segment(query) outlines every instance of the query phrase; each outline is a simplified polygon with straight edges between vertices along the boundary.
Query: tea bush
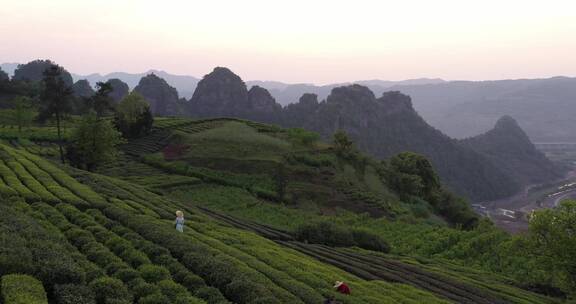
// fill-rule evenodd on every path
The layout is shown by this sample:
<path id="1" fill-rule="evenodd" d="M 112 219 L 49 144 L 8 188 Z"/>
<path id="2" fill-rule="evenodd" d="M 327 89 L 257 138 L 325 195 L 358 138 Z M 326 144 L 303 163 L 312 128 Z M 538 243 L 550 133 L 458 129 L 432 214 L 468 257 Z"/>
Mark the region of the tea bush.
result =
<path id="1" fill-rule="evenodd" d="M 54 293 L 56 300 L 58 304 L 96 304 L 95 296 L 92 290 L 88 287 L 84 285 L 68 284 L 62 285 L 56 285 L 54 289 Z"/>
<path id="2" fill-rule="evenodd" d="M 89 284 L 90 287 L 94 292 L 96 296 L 96 300 L 98 304 L 106 304 L 110 303 L 125 304 L 131 304 L 133 300 L 132 295 L 128 290 L 126 286 L 120 280 L 108 277 L 103 277 L 95 280 Z"/>
<path id="3" fill-rule="evenodd" d="M 152 264 L 147 264 L 139 267 L 138 270 L 143 278 L 148 282 L 151 283 L 156 283 L 160 281 L 166 280 L 171 278 L 170 273 L 167 269 L 161 266 L 151 265 Z"/>
<path id="4" fill-rule="evenodd" d="M 33 277 L 26 275 L 11 274 L 13 275 L 6 275 L 1 278 L 0 288 L 2 297 L 2 302 L 6 304 L 47 304 L 48 302 L 46 293 L 41 282 Z"/>
<path id="5" fill-rule="evenodd" d="M 327 221 L 320 221 L 302 225 L 296 229 L 295 236 L 298 240 L 306 242 L 338 247 L 346 247 L 357 246 L 361 248 L 385 252 L 390 252 L 390 247 L 387 242 L 380 237 L 366 230 L 352 229 Z"/>

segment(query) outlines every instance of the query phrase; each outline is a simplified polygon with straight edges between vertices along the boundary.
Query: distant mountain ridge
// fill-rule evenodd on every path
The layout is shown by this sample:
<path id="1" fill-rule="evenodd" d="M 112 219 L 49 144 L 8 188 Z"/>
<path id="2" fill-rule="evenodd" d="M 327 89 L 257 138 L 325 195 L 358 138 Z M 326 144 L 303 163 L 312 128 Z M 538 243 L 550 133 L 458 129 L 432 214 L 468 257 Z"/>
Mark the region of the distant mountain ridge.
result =
<path id="1" fill-rule="evenodd" d="M 442 179 L 453 191 L 466 196 L 475 201 L 490 200 L 506 197 L 516 193 L 525 185 L 538 180 L 522 178 L 522 173 L 513 172 L 513 168 L 525 166 L 530 169 L 518 171 L 533 174 L 542 174 L 542 179 L 560 177 L 562 172 L 560 168 L 555 168 L 532 144 L 529 139 L 513 119 L 504 117 L 498 122 L 495 131 L 482 137 L 482 145 L 462 143 L 447 136 L 427 123 L 414 109 L 410 97 L 398 91 L 383 92 L 378 99 L 368 87 L 357 84 L 334 87 L 325 100 L 319 102 L 316 94 L 303 94 L 297 103 L 281 108 L 264 88 L 255 85 L 248 91 L 246 83 L 229 69 L 218 67 L 203 78 L 189 103 L 188 115 L 200 118 L 235 117 L 277 124 L 287 127 L 301 127 L 318 132 L 328 141 L 337 130 L 345 130 L 361 150 L 381 159 L 385 159 L 404 151 L 413 151 L 424 155 L 429 158 Z M 502 166 L 511 156 L 507 149 L 526 154 L 510 166 Z M 256 88 L 259 93 L 257 99 L 251 98 L 250 93 Z M 505 137 L 510 143 L 500 141 Z M 494 147 L 492 151 L 483 148 Z"/>
<path id="2" fill-rule="evenodd" d="M 399 85 L 412 85 L 433 84 L 444 83 L 444 80 L 436 78 L 421 78 L 398 81 L 376 80 L 362 80 L 350 82 L 337 83 L 324 85 L 316 85 L 307 83 L 293 84 L 289 84 L 271 81 L 247 81 L 246 84 L 250 86 L 253 85 L 257 85 L 267 89 L 274 97 L 278 103 L 284 106 L 298 101 L 299 97 L 306 93 L 316 94 L 319 100 L 324 100 L 330 93 L 333 88 L 354 84 L 359 84 L 368 87 L 377 95 L 381 94 L 391 87 Z"/>
<path id="3" fill-rule="evenodd" d="M 399 81 L 375 80 L 363 80 L 351 82 L 339 83 L 324 85 L 316 85 L 309 83 L 296 83 L 292 84 L 276 81 L 270 81 L 254 80 L 245 82 L 248 87 L 257 86 L 267 89 L 277 102 L 284 106 L 293 103 L 297 102 L 299 97 L 306 93 L 312 93 L 317 95 L 321 99 L 325 99 L 333 88 L 336 87 L 355 83 L 367 86 L 377 94 L 383 92 L 386 88 L 398 85 L 416 85 L 442 83 L 446 81 L 438 78 L 420 78 Z M 131 90 L 138 85 L 140 79 L 150 74 L 154 74 L 162 78 L 171 86 L 177 89 L 179 96 L 188 99 L 192 97 L 200 78 L 188 75 L 180 75 L 172 74 L 161 70 L 151 69 L 143 73 L 112 72 L 104 75 L 97 73 L 86 75 L 71 73 L 74 82 L 85 79 L 93 86 L 98 82 L 105 82 L 111 79 L 117 79 L 121 80 L 128 85 Z M 0 68 L 6 72 L 9 76 L 13 75 L 19 63 L 1 63 Z"/>
<path id="4" fill-rule="evenodd" d="M 541 182 L 561 176 L 563 170 L 554 166 L 536 149 L 526 134 L 514 119 L 506 116 L 498 121 L 494 130 L 464 141 L 453 139 L 428 124 L 419 114 L 413 106 L 411 97 L 399 91 L 384 91 L 379 99 L 367 85 L 351 84 L 333 87 L 327 97 L 320 101 L 315 93 L 304 93 L 298 98 L 299 102 L 282 107 L 267 89 L 259 85 L 250 86 L 228 68 L 218 67 L 198 81 L 192 98 L 188 100 L 179 98 L 177 90 L 164 79 L 153 72 L 139 79 L 138 85 L 133 89 L 147 99 L 156 115 L 179 115 L 201 118 L 234 117 L 281 125 L 285 127 L 300 127 L 319 132 L 328 141 L 337 130 L 345 130 L 361 150 L 381 159 L 385 159 L 405 151 L 413 151 L 424 155 L 431 160 L 442 179 L 451 189 L 476 201 L 502 198 L 518 192 L 524 185 Z M 22 66 L 16 70 L 16 76 L 39 80 L 42 76 L 41 68 L 50 61 L 37 60 Z M 129 85 L 117 77 L 107 80 L 113 87 L 112 97 L 116 102 L 129 93 Z M 93 94 L 86 86 L 88 81 L 76 81 L 75 91 L 78 96 Z M 259 84 L 273 86 L 281 90 L 284 84 L 277 82 L 260 82 Z M 442 86 L 444 82 L 435 84 L 411 85 L 415 87 Z M 368 84 L 383 83 L 372 80 Z M 111 74 L 107 76 L 123 76 L 120 74 Z M 289 90 L 292 86 L 286 86 L 283 90 Z M 381 86 L 377 87 L 381 90 L 387 90 Z M 407 85 L 395 87 L 411 87 Z"/>
<path id="5" fill-rule="evenodd" d="M 105 82 L 110 79 L 117 79 L 121 80 L 128 85 L 130 89 L 134 89 L 139 84 L 140 80 L 148 75 L 153 74 L 165 80 L 168 84 L 176 89 L 181 97 L 190 98 L 194 91 L 199 80 L 198 78 L 186 75 L 175 75 L 162 71 L 152 69 L 143 73 L 132 73 L 116 72 L 103 75 L 96 73 L 88 75 L 71 74 L 75 81 L 82 79 L 87 79 L 93 86 L 98 82 Z"/>
<path id="6" fill-rule="evenodd" d="M 576 78 L 566 77 L 552 77 L 554 78 L 487 81 L 453 81 L 435 84 L 393 86 L 389 89 L 401 91 L 411 96 L 415 107 L 422 116 L 432 125 L 438 128 L 448 135 L 455 138 L 465 138 L 478 135 L 491 129 L 494 122 L 503 115 L 509 115 L 515 118 L 520 126 L 534 142 L 576 142 L 576 118 Z"/>
<path id="7" fill-rule="evenodd" d="M 512 115 L 530 138 L 536 142 L 576 142 L 576 119 L 573 118 L 576 113 L 576 78 L 564 77 L 551 77 L 553 78 L 482 81 L 446 81 L 435 78 L 425 78 L 401 81 L 366 80 L 353 82 L 366 86 L 377 96 L 388 90 L 397 90 L 411 96 L 414 107 L 423 118 L 429 123 L 451 137 L 461 139 L 478 135 L 491 129 L 495 121 L 504 115 Z M 104 75 L 94 74 L 84 76 L 72 74 L 74 81 L 86 78 L 94 88 L 96 82 L 115 78 L 127 83 L 130 89 L 135 88 L 141 78 L 153 73 L 163 79 L 178 91 L 180 98 L 191 99 L 200 78 L 183 75 L 174 75 L 163 71 L 151 70 L 145 73 L 113 73 Z M 275 81 L 255 81 L 245 81 L 248 88 L 256 85 L 268 90 L 277 103 L 284 106 L 295 103 L 306 93 L 316 94 L 318 101 L 325 100 L 333 88 L 350 84 L 344 83 L 318 86 L 311 84 L 291 84 Z M 7 63 L 0 66 L 7 74 L 12 75 L 18 63 Z"/>
<path id="8" fill-rule="evenodd" d="M 509 116 L 503 116 L 496 123 L 493 129 L 483 134 L 470 138 L 458 141 L 459 143 L 481 154 L 492 161 L 497 167 L 504 171 L 520 184 L 527 185 L 549 182 L 563 176 L 559 173 L 563 171 L 545 157 L 543 153 L 537 150 L 528 137 L 518 124 L 515 119 Z"/>

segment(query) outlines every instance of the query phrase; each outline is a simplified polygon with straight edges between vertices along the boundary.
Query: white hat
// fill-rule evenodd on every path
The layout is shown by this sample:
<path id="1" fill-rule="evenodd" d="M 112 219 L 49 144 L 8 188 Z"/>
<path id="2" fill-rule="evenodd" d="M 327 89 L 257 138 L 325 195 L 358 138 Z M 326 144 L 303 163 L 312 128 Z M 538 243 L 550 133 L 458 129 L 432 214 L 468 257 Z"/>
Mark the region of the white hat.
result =
<path id="1" fill-rule="evenodd" d="M 341 287 L 340 286 L 344 283 L 342 281 L 336 281 L 334 287 L 335 288 Z"/>

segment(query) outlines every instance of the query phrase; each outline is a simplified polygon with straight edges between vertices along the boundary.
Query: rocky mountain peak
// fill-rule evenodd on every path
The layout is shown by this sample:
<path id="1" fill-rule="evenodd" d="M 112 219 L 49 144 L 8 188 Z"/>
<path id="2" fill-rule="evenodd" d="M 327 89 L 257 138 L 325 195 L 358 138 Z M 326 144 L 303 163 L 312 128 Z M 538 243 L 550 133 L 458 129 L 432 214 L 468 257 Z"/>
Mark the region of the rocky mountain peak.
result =
<path id="1" fill-rule="evenodd" d="M 72 89 L 75 96 L 87 98 L 92 96 L 96 93 L 95 92 L 88 81 L 84 79 L 80 80 L 79 80 L 73 84 Z"/>
<path id="2" fill-rule="evenodd" d="M 313 106 L 318 105 L 318 96 L 317 94 L 309 93 L 304 93 L 299 99 L 299 104 L 301 104 L 307 106 Z"/>
<path id="3" fill-rule="evenodd" d="M 269 92 L 269 91 L 259 86 L 255 85 L 248 91 L 248 102 L 251 109 L 257 111 L 268 112 L 272 112 L 280 110 L 281 106 L 277 104 L 275 100 Z"/>
<path id="4" fill-rule="evenodd" d="M 524 131 L 519 125 L 515 119 L 507 115 L 500 118 L 496 123 L 493 129 L 480 136 L 484 136 L 485 138 L 489 138 L 492 142 L 497 142 L 502 145 L 506 146 L 511 145 L 509 146 L 523 147 L 535 151 L 535 148 L 527 135 Z"/>
<path id="5" fill-rule="evenodd" d="M 199 81 L 195 91 L 190 101 L 190 108 L 191 115 L 198 117 L 205 116 L 227 116 L 238 112 L 247 106 L 248 98 L 248 91 L 245 84 L 240 77 L 227 68 L 221 67 L 216 67 L 212 72 L 206 75 Z"/>
<path id="6" fill-rule="evenodd" d="M 225 67 L 215 67 L 212 72 L 206 75 L 205 78 L 214 78 L 232 82 L 237 81 L 241 81 L 243 82 L 241 78 L 236 74 L 229 69 Z"/>
<path id="7" fill-rule="evenodd" d="M 357 106 L 370 105 L 374 105 L 376 100 L 374 95 L 372 91 L 367 87 L 356 84 L 344 86 L 334 88 L 331 92 L 327 99 L 327 103 L 349 104 L 353 104 Z"/>
<path id="8" fill-rule="evenodd" d="M 127 84 L 121 80 L 116 78 L 112 78 L 114 79 L 110 79 L 106 82 L 109 83 L 112 87 L 112 92 L 110 93 L 110 97 L 116 102 L 118 102 L 128 95 L 129 91 L 129 88 Z"/>
<path id="9" fill-rule="evenodd" d="M 163 78 L 159 77 L 153 73 L 151 73 L 141 78 L 138 85 L 133 89 L 143 96 L 149 102 L 151 111 L 156 115 L 174 115 L 179 113 L 179 106 L 178 108 L 179 98 L 178 93 L 176 89 L 168 84 Z"/>
<path id="10" fill-rule="evenodd" d="M 496 130 L 507 130 L 522 131 L 522 130 L 515 119 L 510 116 L 506 115 L 504 116 L 503 116 L 499 119 L 497 121 L 494 128 Z"/>
<path id="11" fill-rule="evenodd" d="M 13 80 L 19 80 L 36 82 L 37 81 L 42 81 L 44 76 L 43 74 L 45 70 L 55 63 L 49 60 L 35 60 L 24 64 L 18 65 L 14 73 Z M 60 67 L 61 77 L 64 82 L 67 86 L 73 86 L 73 80 L 71 74 L 62 67 Z"/>
<path id="12" fill-rule="evenodd" d="M 403 112 L 409 113 L 416 114 L 416 112 L 412 105 L 411 97 L 398 91 L 387 91 L 389 92 L 384 92 L 380 98 L 378 98 L 378 101 L 384 111 L 388 115 Z"/>
<path id="13" fill-rule="evenodd" d="M 463 144 L 484 155 L 491 160 L 500 168 L 507 171 L 518 181 L 523 184 L 541 183 L 561 177 L 561 170 L 548 160 L 543 153 L 537 150 L 526 134 L 516 121 L 516 120 L 509 116 L 502 116 L 496 123 L 494 128 L 483 134 L 460 141 Z"/>

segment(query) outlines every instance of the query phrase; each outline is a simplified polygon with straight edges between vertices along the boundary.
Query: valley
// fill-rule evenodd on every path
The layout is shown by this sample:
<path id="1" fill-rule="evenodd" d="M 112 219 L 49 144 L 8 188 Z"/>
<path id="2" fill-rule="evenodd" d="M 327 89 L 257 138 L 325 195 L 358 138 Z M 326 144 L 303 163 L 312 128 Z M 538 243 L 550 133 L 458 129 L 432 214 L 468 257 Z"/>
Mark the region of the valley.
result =
<path id="1" fill-rule="evenodd" d="M 483 216 L 486 216 L 495 222 L 495 224 L 503 229 L 512 233 L 522 233 L 527 231 L 529 218 L 533 211 L 545 208 L 555 208 L 564 200 L 576 199 L 576 168 L 573 168 L 564 178 L 559 180 L 548 183 L 527 186 L 523 191 L 511 197 L 494 201 L 472 204 L 476 211 Z"/>

